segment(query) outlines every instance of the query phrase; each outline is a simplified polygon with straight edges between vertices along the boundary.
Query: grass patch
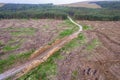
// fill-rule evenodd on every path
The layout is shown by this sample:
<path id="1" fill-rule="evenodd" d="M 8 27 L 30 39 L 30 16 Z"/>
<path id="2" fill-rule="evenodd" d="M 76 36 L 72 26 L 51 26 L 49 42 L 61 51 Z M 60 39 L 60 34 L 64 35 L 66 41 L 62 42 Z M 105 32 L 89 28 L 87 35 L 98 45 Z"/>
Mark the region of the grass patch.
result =
<path id="1" fill-rule="evenodd" d="M 10 33 L 12 34 L 10 35 L 15 36 L 19 36 L 30 35 L 34 35 L 36 31 L 36 29 L 34 28 L 12 28 L 13 30 L 17 30 Z"/>
<path id="2" fill-rule="evenodd" d="M 82 33 L 78 35 L 77 40 L 81 41 L 79 42 L 81 43 L 85 43 L 86 38 L 84 34 L 83 35 Z"/>
<path id="3" fill-rule="evenodd" d="M 0 41 L 0 46 L 3 46 L 4 45 L 2 41 Z"/>
<path id="4" fill-rule="evenodd" d="M 79 27 L 71 22 L 70 20 L 65 20 L 64 23 L 66 26 L 74 31 L 80 30 L 79 29 Z"/>
<path id="5" fill-rule="evenodd" d="M 10 31 L 12 36 L 19 36 L 30 35 L 34 35 L 37 29 L 36 28 L 28 27 L 10 27 L 8 28 L 4 28 L 3 31 Z"/>
<path id="6" fill-rule="evenodd" d="M 76 80 L 76 75 L 77 77 L 78 73 L 76 70 L 72 72 L 72 80 Z"/>
<path id="7" fill-rule="evenodd" d="M 85 39 L 86 39 L 84 35 L 84 33 L 83 35 L 82 33 L 78 35 L 78 37 L 74 39 L 65 45 L 62 49 L 67 50 L 65 51 L 70 50 L 71 50 L 78 46 L 83 45 L 81 44 L 85 43 Z"/>
<path id="8" fill-rule="evenodd" d="M 3 44 L 1 40 L 0 43 L 1 46 Z"/>
<path id="9" fill-rule="evenodd" d="M 34 51 L 28 51 L 30 52 L 22 53 L 23 54 L 10 55 L 7 59 L 1 60 L 0 61 L 0 73 L 3 73 L 6 69 L 11 68 L 14 64 L 14 63 L 22 61 L 28 58 L 33 52 Z"/>
<path id="10" fill-rule="evenodd" d="M 46 29 L 50 28 L 50 26 L 46 25 L 44 26 L 42 26 Z"/>
<path id="11" fill-rule="evenodd" d="M 25 39 L 21 39 L 16 38 L 12 39 L 5 43 L 7 44 L 3 46 L 2 49 L 4 52 L 13 51 L 18 49 L 22 46 L 21 45 Z"/>
<path id="12" fill-rule="evenodd" d="M 83 30 L 91 30 L 93 28 L 90 26 L 84 25 L 83 28 Z"/>
<path id="13" fill-rule="evenodd" d="M 79 27 L 74 24 L 70 21 L 69 20 L 65 20 L 63 24 L 60 25 L 66 25 L 68 29 L 67 29 L 63 31 L 59 34 L 60 38 L 71 35 L 73 33 L 79 29 Z"/>
<path id="14" fill-rule="evenodd" d="M 51 78 L 51 76 L 55 76 L 57 72 L 56 68 L 57 70 L 57 66 L 55 60 L 61 57 L 60 52 L 60 50 L 58 51 L 49 58 L 48 59 L 47 61 L 43 63 L 39 66 L 33 70 L 30 71 L 30 72 L 19 79 L 17 80 L 51 80 L 49 79 L 53 80 Z"/>
<path id="15" fill-rule="evenodd" d="M 15 50 L 19 48 L 21 46 L 19 45 L 13 46 L 7 45 L 3 47 L 3 51 L 5 52 Z"/>
<path id="16" fill-rule="evenodd" d="M 78 43 L 77 39 L 73 39 L 73 40 L 66 44 L 62 49 L 66 51 L 69 50 L 70 50 L 76 47 L 77 46 L 81 45 L 79 44 Z"/>
<path id="17" fill-rule="evenodd" d="M 71 29 L 67 29 L 63 31 L 59 34 L 61 38 L 62 37 L 68 36 L 73 33 L 73 30 Z"/>
<path id="18" fill-rule="evenodd" d="M 87 50 L 92 50 L 100 44 L 99 40 L 97 39 L 93 39 L 93 41 L 91 42 L 92 43 L 87 46 Z"/>

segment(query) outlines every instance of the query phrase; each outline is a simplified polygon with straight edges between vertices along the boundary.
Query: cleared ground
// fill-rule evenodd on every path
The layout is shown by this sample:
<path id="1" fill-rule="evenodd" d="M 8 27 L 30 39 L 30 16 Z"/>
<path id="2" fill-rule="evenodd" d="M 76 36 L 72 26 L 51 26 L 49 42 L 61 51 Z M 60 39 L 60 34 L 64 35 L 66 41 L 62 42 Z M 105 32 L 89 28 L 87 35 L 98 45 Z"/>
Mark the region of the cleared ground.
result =
<path id="1" fill-rule="evenodd" d="M 33 80 L 31 79 L 38 80 L 61 80 L 90 80 L 119 80 L 120 78 L 120 53 L 120 31 L 119 33 L 120 27 L 120 22 L 112 22 L 106 21 L 108 22 L 96 21 L 76 21 L 79 23 L 83 25 L 85 25 L 84 28 L 84 32 L 79 35 L 78 38 L 77 38 L 73 40 L 69 43 L 64 46 L 61 50 L 57 52 L 44 63 L 38 67 L 31 71 L 27 74 L 19 79 L 19 80 L 28 79 Z"/>
<path id="2" fill-rule="evenodd" d="M 70 34 L 75 30 L 74 26 L 73 26 L 68 22 L 70 21 L 64 20 L 66 21 L 58 20 L 49 19 L 31 20 L 27 20 L 23 19 L 21 20 L 14 19 L 10 20 L 1 20 L 0 23 L 0 66 L 0 73 L 1 73 L 8 69 L 21 64 L 21 63 L 26 62 L 28 57 L 36 50 L 41 47 L 48 44 L 49 45 L 54 42 L 54 40 L 58 39 Z"/>
<path id="3" fill-rule="evenodd" d="M 106 21 L 77 21 L 78 23 L 83 25 L 84 29 L 84 30 L 78 37 L 67 44 L 61 49 L 48 59 L 47 61 L 36 68 L 32 70 L 27 74 L 20 78 L 19 80 L 47 80 L 89 80 L 87 79 L 94 80 L 119 80 L 120 78 L 120 31 L 119 33 L 120 27 L 120 22 Z M 48 42 L 50 42 L 57 38 L 60 34 L 63 38 L 65 35 L 71 34 L 71 31 L 68 30 L 69 28 L 72 29 L 76 27 L 69 27 L 70 25 L 74 26 L 72 24 L 68 24 L 68 22 L 66 21 L 52 20 L 10 20 L 10 24 L 8 20 L 2 20 L 0 24 L 2 24 L 0 31 L 1 35 L 0 34 L 1 46 L 1 59 L 2 61 L 7 58 L 9 54 L 13 54 L 14 51 L 10 53 L 11 52 L 8 53 L 4 51 L 4 48 L 12 38 L 16 40 L 22 37 L 22 39 L 26 39 L 22 44 L 24 45 L 19 47 L 21 47 L 25 46 L 24 49 L 20 50 L 20 52 L 26 50 L 36 49 L 45 44 L 52 44 Z M 45 40 L 49 38 L 51 39 L 44 42 L 40 43 L 43 38 Z M 30 45 L 31 43 L 38 41 L 38 43 Z M 47 25 L 51 26 L 50 27 L 45 27 L 47 23 Z M 27 46 L 31 48 L 27 48 L 26 44 L 30 46 Z M 0 68 L 1 69 L 6 66 L 5 65 Z M 5 48 L 6 51 L 10 48 Z M 14 54 L 20 53 L 16 49 L 17 53 Z M 12 29 L 11 26 L 15 26 Z M 7 65 L 12 64 L 11 62 Z M 22 31 L 24 32 L 20 33 L 18 33 Z M 18 23 L 21 24 L 21 25 L 18 25 Z M 43 33 L 43 36 L 40 35 Z M 37 48 L 36 44 L 37 45 L 39 46 Z M 21 26 L 22 25 L 22 28 L 20 28 Z M 33 23 L 32 24 L 32 25 L 29 24 Z M 14 25 L 17 24 L 17 26 Z M 36 45 L 35 46 L 35 47 L 32 46 Z M 14 59 L 14 57 L 11 58 Z M 2 63 L 0 65 L 4 63 L 0 62 Z M 17 21 L 19 22 L 14 22 Z M 49 32 L 48 34 L 46 33 Z M 12 36 L 7 36 L 10 35 Z"/>
<path id="4" fill-rule="evenodd" d="M 87 41 L 86 42 L 83 46 L 80 46 L 75 49 L 74 49 L 71 51 L 63 52 L 62 54 L 67 56 L 62 60 L 60 60 L 57 62 L 58 66 L 58 74 L 57 79 L 60 80 L 89 80 L 87 79 L 94 80 L 119 80 L 120 78 L 120 31 L 119 33 L 120 27 L 120 22 L 112 22 L 92 21 L 78 21 L 79 24 L 88 25 L 88 26 L 92 26 L 92 29 L 85 31 L 84 33 Z M 85 29 L 85 26 L 84 27 Z"/>
<path id="5" fill-rule="evenodd" d="M 96 4 L 97 3 L 84 2 L 76 2 L 78 3 L 65 4 L 60 5 L 62 6 L 75 7 L 79 7 L 92 8 L 100 8 L 102 7 Z"/>

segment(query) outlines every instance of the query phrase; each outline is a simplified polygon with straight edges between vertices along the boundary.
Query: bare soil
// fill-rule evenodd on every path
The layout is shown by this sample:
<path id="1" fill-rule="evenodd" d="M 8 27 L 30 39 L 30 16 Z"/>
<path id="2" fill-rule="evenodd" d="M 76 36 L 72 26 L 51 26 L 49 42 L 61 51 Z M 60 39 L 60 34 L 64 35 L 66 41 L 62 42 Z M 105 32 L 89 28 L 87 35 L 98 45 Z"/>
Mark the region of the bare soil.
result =
<path id="1" fill-rule="evenodd" d="M 21 19 L 23 20 L 14 19 L 10 19 L 12 20 L 0 20 L 0 44 L 1 42 L 0 47 L 0 59 L 4 59 L 8 57 L 9 55 L 13 54 L 17 54 L 26 52 L 31 50 L 35 50 L 43 46 L 56 39 L 60 32 L 65 29 L 66 25 L 65 23 L 64 25 L 64 21 L 60 20 L 44 19 L 36 20 L 30 19 L 32 20 L 27 20 Z M 9 46 L 11 47 L 12 46 L 18 45 L 19 44 L 18 48 L 17 48 L 10 50 L 5 51 L 3 48 L 8 45 Z M 27 30 L 30 29 L 31 31 Z"/>
<path id="2" fill-rule="evenodd" d="M 92 26 L 93 29 L 92 30 L 88 30 L 83 33 L 86 35 L 87 40 L 86 44 L 83 45 L 76 48 L 69 52 L 69 54 L 65 52 L 61 53 L 65 58 L 57 61 L 58 67 L 58 69 L 57 80 L 120 80 L 120 31 L 119 33 L 120 27 L 120 22 L 104 21 L 77 21 L 79 24 Z M 87 50 L 87 46 L 91 43 L 93 39 L 98 39 L 100 44 L 96 46 L 93 50 Z"/>
<path id="3" fill-rule="evenodd" d="M 120 31 L 119 33 L 120 27 L 120 22 L 106 21 L 77 21 L 79 24 L 91 26 L 92 28 L 91 30 L 87 30 L 82 33 L 85 35 L 86 39 L 85 43 L 69 51 L 64 51 L 60 54 L 65 57 L 64 58 L 56 61 L 57 65 L 57 75 L 54 79 L 53 77 L 52 80 L 120 80 Z M 0 28 L 0 40 L 2 41 L 1 50 L 3 45 L 4 47 L 13 37 L 17 42 L 17 39 L 21 38 L 23 39 L 25 38 L 27 40 L 24 40 L 19 50 L 15 50 L 18 54 L 20 49 L 20 52 L 26 50 L 32 49 L 36 49 L 44 45 L 49 43 L 52 39 L 53 40 L 58 36 L 59 32 L 65 29 L 66 25 L 60 25 L 64 22 L 63 21 L 57 20 L 48 20 L 44 19 L 42 20 L 1 20 L 0 23 L 1 27 Z M 36 33 L 33 35 L 32 36 L 30 35 L 25 36 L 21 35 L 20 36 L 12 35 L 10 30 L 4 30 L 7 29 L 11 26 L 17 28 L 22 26 L 23 27 L 31 27 L 36 29 Z M 93 42 L 94 39 L 98 39 L 99 41 L 99 43 L 94 49 L 90 50 L 87 49 L 89 45 Z M 5 51 L 1 58 L 2 60 L 4 57 L 4 55 L 9 55 Z M 14 45 L 19 43 L 19 39 L 18 42 L 14 43 Z M 9 54 L 14 54 L 12 53 L 11 53 L 9 51 Z M 16 32 L 16 31 L 17 30 L 13 31 Z M 47 26 L 49 25 L 50 27 Z M 1 54 L 3 53 L 2 51 Z"/>
<path id="4" fill-rule="evenodd" d="M 18 70 L 16 66 L 16 71 L 15 71 L 15 68 L 8 71 L 8 72 L 6 72 L 0 76 L 3 78 L 7 76 L 12 75 L 17 73 L 16 71 L 18 71 L 19 72 L 22 69 L 23 71 L 20 72 L 20 76 L 24 74 L 25 71 L 25 73 L 28 72 L 31 69 L 37 66 L 42 63 L 41 62 L 43 62 L 46 61 L 47 59 L 51 55 L 55 52 L 58 51 L 64 44 L 72 40 L 72 39 L 76 38 L 79 33 L 80 33 L 80 30 L 78 32 L 74 33 L 71 35 L 67 37 L 63 38 L 63 40 L 62 39 L 60 40 L 56 40 L 55 43 L 51 44 L 51 47 L 49 48 L 48 50 L 44 51 L 45 53 L 42 54 L 46 56 L 41 56 L 41 55 L 40 56 L 36 56 L 37 58 L 34 59 L 33 61 L 29 61 L 29 62 L 23 65 L 20 66 L 18 66 Z M 13 31 L 13 32 L 18 32 L 19 30 L 16 30 L 16 27 L 13 28 L 13 27 L 12 28 L 10 27 L 10 28 L 5 28 L 5 29 L 8 29 L 6 30 L 7 32 L 12 32 Z M 37 54 L 38 54 L 38 52 L 41 52 L 41 47 L 40 50 L 37 51 Z M 22 29 L 22 31 L 24 31 L 24 29 L 27 29 L 27 28 Z M 15 35 L 18 33 L 14 34 Z M 44 27 L 46 27 L 45 25 Z M 41 57 L 43 57 L 42 59 Z M 47 28 L 48 28 L 48 25 Z M 36 55 L 36 52 L 35 55 Z M 11 74 L 12 71 L 12 74 Z M 4 29 L 3 30 L 4 31 Z M 9 31 L 9 30 L 11 30 Z M 61 41 L 59 42 L 59 41 Z M 51 49 L 49 50 L 49 49 Z M 62 24 L 63 25 L 63 24 Z M 14 26 L 15 26 L 15 25 Z M 65 27 L 65 26 L 64 26 Z M 23 28 L 23 27 L 22 27 Z M 20 29 L 21 29 L 21 28 Z M 29 29 L 28 29 L 29 30 Z M 60 30 L 60 29 L 59 29 Z M 26 31 L 25 31 L 26 32 Z M 58 32 L 59 33 L 59 32 Z M 21 36 L 21 35 L 20 35 Z M 39 53 L 40 54 L 40 53 Z M 47 54 L 47 55 L 46 55 Z M 34 57 L 34 56 L 33 56 Z M 37 62 L 36 61 L 37 61 Z M 35 64 L 34 64 L 35 63 Z M 27 71 L 26 71 L 27 70 Z"/>

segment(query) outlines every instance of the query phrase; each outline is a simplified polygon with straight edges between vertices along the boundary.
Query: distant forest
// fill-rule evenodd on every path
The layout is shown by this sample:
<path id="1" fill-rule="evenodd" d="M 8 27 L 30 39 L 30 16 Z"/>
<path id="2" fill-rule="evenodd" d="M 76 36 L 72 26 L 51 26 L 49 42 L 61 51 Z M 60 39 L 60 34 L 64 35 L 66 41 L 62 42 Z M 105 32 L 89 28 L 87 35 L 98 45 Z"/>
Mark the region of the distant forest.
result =
<path id="1" fill-rule="evenodd" d="M 120 20 L 120 1 L 108 1 L 110 2 L 105 1 L 102 1 L 98 2 L 93 2 L 91 3 L 95 3 L 101 6 L 103 8 L 97 9 L 85 8 L 75 7 L 77 8 L 73 7 L 68 7 L 58 6 L 51 4 L 6 4 L 2 7 L 0 7 L 0 19 L 28 19 L 32 18 L 37 19 L 44 19 L 48 18 L 53 19 L 66 19 L 68 15 L 75 19 L 82 20 L 93 20 L 110 21 L 116 21 Z"/>

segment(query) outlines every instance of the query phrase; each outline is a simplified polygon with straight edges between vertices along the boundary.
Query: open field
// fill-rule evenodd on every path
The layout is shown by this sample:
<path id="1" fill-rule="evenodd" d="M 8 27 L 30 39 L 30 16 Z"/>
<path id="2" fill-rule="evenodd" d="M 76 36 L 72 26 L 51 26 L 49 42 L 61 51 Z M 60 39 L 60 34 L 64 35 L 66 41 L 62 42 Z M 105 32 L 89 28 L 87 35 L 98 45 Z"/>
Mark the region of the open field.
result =
<path id="1" fill-rule="evenodd" d="M 85 25 L 93 26 L 91 27 L 94 29 L 86 31 L 84 34 L 85 34 L 88 41 L 87 41 L 88 43 L 86 45 L 77 47 L 77 48 L 69 52 L 68 51 L 69 55 L 66 56 L 64 60 L 58 61 L 58 74 L 57 78 L 61 80 L 79 80 L 77 79 L 84 80 L 89 80 L 87 79 L 94 80 L 119 80 L 120 78 L 120 53 L 120 32 L 117 30 L 120 30 L 120 22 L 111 22 L 93 21 L 78 21 L 78 23 Z M 67 54 L 63 52 L 63 55 Z"/>
<path id="2" fill-rule="evenodd" d="M 120 80 L 120 13 L 120 1 L 91 1 L 79 2 L 68 4 L 65 3 L 60 5 L 55 5 L 52 3 L 38 4 L 16 3 L 12 3 L 13 1 L 9 1 L 12 2 L 4 4 L 0 3 L 0 80 Z M 30 0 L 26 2 L 31 2 Z"/>
<path id="3" fill-rule="evenodd" d="M 22 20 L 15 19 L 9 20 L 5 19 L 7 20 L 1 20 L 0 23 L 0 66 L 0 73 L 12 67 L 19 65 L 24 62 L 26 62 L 28 58 L 34 51 L 43 46 L 48 44 L 49 45 L 54 42 L 54 40 L 61 38 L 67 35 L 69 35 L 75 31 L 73 30 L 76 30 L 76 28 L 74 28 L 68 20 L 62 21 L 62 20 L 44 19 L 36 20 L 30 19 L 32 20 L 20 19 Z"/>
<path id="4" fill-rule="evenodd" d="M 95 9 L 93 8 L 101 8 L 101 6 L 96 4 L 97 3 L 92 3 L 85 1 L 87 2 L 81 2 L 68 4 L 62 4 L 61 6 L 74 7 L 80 7 L 91 8 Z"/>
<path id="5" fill-rule="evenodd" d="M 44 80 L 48 79 L 53 80 L 77 80 L 79 79 L 84 80 L 88 79 L 95 80 L 119 80 L 120 78 L 120 53 L 120 33 L 119 31 L 120 27 L 120 22 L 118 21 L 78 21 L 76 22 L 83 25 L 84 32 L 83 30 L 83 32 L 79 34 L 77 38 L 71 41 L 58 51 L 45 62 L 40 65 L 39 66 L 32 70 L 27 74 L 18 79 L 19 80 L 29 79 L 30 80 L 37 80 L 41 79 Z M 76 30 L 74 25 L 71 24 L 68 20 L 62 21 L 63 20 L 45 19 L 36 20 L 30 19 L 32 20 L 20 19 L 22 20 L 15 19 L 9 20 L 5 19 L 7 20 L 1 20 L 0 23 L 0 60 L 0 73 L 4 72 L 4 71 L 16 66 L 20 65 L 28 61 L 28 59 L 33 52 L 39 48 L 45 45 L 52 45 L 50 44 L 54 42 L 54 40 L 58 38 L 62 38 L 71 34 Z M 11 78 L 7 79 L 11 80 Z"/>
<path id="6" fill-rule="evenodd" d="M 32 70 L 27 74 L 20 78 L 19 80 L 27 79 L 32 80 L 32 79 L 36 80 L 40 79 L 45 80 L 49 79 L 50 80 L 79 80 L 77 79 L 84 80 L 89 80 L 87 79 L 94 80 L 119 80 L 120 78 L 120 53 L 120 31 L 119 33 L 120 26 L 120 22 L 106 21 L 107 22 L 99 21 L 76 21 L 80 24 L 84 25 L 84 31 L 80 34 L 79 34 L 78 38 L 77 38 L 73 40 L 69 43 L 67 44 L 61 49 L 57 52 L 44 63 L 38 67 Z"/>

